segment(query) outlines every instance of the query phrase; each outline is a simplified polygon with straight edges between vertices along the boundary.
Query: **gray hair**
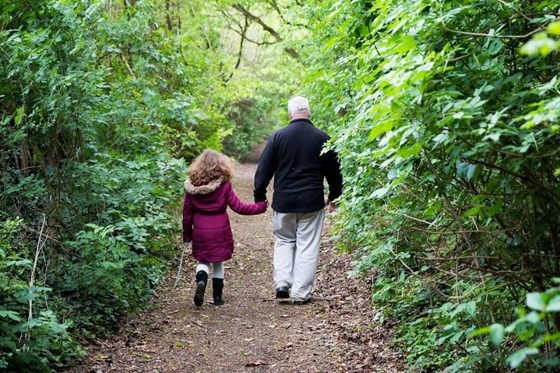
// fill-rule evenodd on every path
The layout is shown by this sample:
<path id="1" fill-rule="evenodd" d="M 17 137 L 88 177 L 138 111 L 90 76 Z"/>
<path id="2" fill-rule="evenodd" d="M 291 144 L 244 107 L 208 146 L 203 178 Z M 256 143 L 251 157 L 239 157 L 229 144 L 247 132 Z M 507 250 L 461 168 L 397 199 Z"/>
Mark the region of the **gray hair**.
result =
<path id="1" fill-rule="evenodd" d="M 288 112 L 291 116 L 296 115 L 302 114 L 306 114 L 311 115 L 308 99 L 304 97 L 300 96 L 296 96 L 289 100 L 288 105 Z"/>

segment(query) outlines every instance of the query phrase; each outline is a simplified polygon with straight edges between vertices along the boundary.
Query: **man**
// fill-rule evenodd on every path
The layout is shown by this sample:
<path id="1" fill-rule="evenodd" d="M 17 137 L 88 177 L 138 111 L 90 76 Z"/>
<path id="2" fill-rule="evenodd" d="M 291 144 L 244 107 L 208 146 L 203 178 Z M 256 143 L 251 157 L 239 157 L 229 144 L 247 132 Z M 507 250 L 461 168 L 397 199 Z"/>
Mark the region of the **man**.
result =
<path id="1" fill-rule="evenodd" d="M 329 139 L 328 135 L 315 127 L 310 120 L 310 111 L 308 99 L 297 95 L 288 102 L 289 125 L 274 133 L 269 139 L 261 155 L 255 176 L 254 196 L 255 202 L 266 200 L 266 189 L 274 175 L 273 212 L 273 232 L 275 237 L 274 254 L 274 278 L 276 289 L 276 298 L 284 299 L 291 298 L 294 304 L 303 304 L 310 301 L 318 261 L 320 241 L 324 217 L 325 204 L 323 182 L 325 177 L 329 185 L 328 206 L 333 208 L 332 202 L 340 196 L 342 191 L 342 178 L 336 154 L 332 151 L 323 152 L 324 145 Z"/>

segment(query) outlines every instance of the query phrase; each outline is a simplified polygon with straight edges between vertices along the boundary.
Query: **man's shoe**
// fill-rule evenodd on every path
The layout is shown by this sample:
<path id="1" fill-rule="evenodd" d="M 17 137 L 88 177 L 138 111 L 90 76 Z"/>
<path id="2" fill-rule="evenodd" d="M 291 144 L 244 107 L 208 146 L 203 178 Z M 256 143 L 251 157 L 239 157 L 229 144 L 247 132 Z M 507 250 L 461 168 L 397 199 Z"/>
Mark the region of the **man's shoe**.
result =
<path id="1" fill-rule="evenodd" d="M 276 289 L 276 298 L 281 299 L 285 299 L 289 298 L 289 291 L 287 287 L 283 286 Z"/>
<path id="2" fill-rule="evenodd" d="M 292 299 L 292 304 L 295 305 L 303 305 L 307 304 L 311 302 L 311 298 L 304 299 L 298 298 L 294 298 L 296 299 Z"/>

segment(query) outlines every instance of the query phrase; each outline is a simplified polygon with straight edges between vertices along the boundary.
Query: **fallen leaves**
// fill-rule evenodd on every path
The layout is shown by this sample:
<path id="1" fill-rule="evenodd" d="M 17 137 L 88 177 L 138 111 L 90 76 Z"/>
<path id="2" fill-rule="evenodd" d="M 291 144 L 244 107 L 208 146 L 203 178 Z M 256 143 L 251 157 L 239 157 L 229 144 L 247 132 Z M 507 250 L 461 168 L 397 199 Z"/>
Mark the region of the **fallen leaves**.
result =
<path id="1" fill-rule="evenodd" d="M 249 361 L 244 364 L 245 367 L 255 367 L 259 366 L 268 365 L 268 363 L 261 360 L 257 360 L 255 361 Z"/>

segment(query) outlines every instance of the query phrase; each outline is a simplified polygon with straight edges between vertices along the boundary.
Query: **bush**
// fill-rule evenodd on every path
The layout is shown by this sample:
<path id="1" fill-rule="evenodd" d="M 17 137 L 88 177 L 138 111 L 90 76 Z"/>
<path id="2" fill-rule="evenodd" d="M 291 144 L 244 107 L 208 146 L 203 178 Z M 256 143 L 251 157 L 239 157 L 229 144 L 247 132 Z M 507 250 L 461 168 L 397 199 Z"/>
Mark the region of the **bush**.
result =
<path id="1" fill-rule="evenodd" d="M 309 85 L 316 111 L 328 128 L 341 159 L 345 181 L 343 212 L 337 232 L 342 249 L 355 251 L 360 271 L 378 276 L 372 299 L 388 315 L 401 323 L 399 342 L 404 344 L 411 369 L 423 371 L 442 370 L 456 359 L 466 362 L 462 369 L 481 372 L 508 369 L 507 357 L 517 344 L 508 349 L 469 340 L 470 331 L 503 319 L 506 326 L 517 317 L 513 311 L 528 290 L 545 292 L 560 267 L 558 252 L 560 233 L 556 227 L 560 217 L 558 110 L 558 76 L 560 65 L 551 56 L 558 47 L 555 7 L 549 2 L 495 4 L 483 1 L 453 2 L 356 1 L 351 4 L 332 0 L 309 7 L 313 35 L 310 56 Z M 503 36 L 536 34 L 527 44 L 528 38 Z M 526 55 L 546 54 L 546 58 Z"/>

